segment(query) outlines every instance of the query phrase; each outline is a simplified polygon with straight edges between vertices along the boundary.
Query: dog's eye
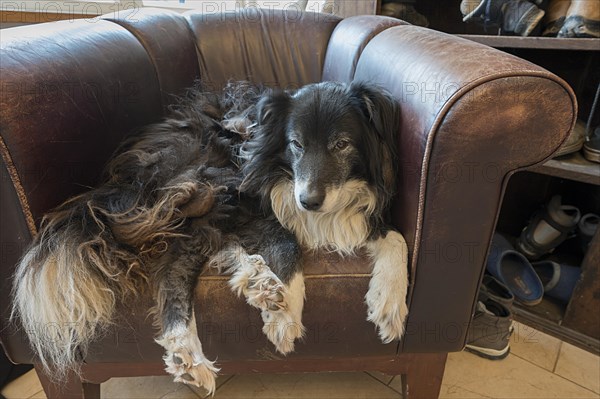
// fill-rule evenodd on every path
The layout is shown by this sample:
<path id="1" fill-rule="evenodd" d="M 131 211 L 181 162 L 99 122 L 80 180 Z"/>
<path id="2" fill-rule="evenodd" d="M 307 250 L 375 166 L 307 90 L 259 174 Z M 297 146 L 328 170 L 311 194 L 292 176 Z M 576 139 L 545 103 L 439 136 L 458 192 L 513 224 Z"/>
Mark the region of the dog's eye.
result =
<path id="1" fill-rule="evenodd" d="M 303 148 L 303 146 L 296 140 L 291 140 L 290 143 L 295 149 L 302 150 Z"/>
<path id="2" fill-rule="evenodd" d="M 350 141 L 346 140 L 343 139 L 336 142 L 335 147 L 336 150 L 342 150 L 346 148 L 350 145 Z"/>

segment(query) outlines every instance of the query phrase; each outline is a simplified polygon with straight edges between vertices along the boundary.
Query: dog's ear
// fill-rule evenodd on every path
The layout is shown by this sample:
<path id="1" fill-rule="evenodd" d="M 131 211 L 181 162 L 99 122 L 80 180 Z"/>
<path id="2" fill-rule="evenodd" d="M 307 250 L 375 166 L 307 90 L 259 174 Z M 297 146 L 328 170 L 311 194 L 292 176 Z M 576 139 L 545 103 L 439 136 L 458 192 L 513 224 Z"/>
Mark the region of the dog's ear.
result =
<path id="1" fill-rule="evenodd" d="M 360 109 L 370 128 L 371 134 L 364 138 L 368 154 L 368 165 L 372 180 L 379 192 L 378 198 L 385 202 L 381 204 L 384 208 L 396 189 L 396 179 L 398 164 L 398 155 L 397 146 L 400 122 L 400 112 L 398 101 L 390 94 L 384 90 L 372 85 L 360 82 L 353 82 L 348 89 L 355 105 Z"/>
<path id="2" fill-rule="evenodd" d="M 274 91 L 269 91 L 262 96 L 257 105 L 257 123 L 260 125 L 265 125 L 273 122 L 282 116 L 286 115 L 290 105 L 291 96 L 287 92 L 278 90 Z"/>
<path id="3" fill-rule="evenodd" d="M 266 196 L 275 182 L 279 179 L 284 172 L 285 163 L 283 161 L 283 155 L 287 144 L 286 133 L 287 118 L 291 105 L 291 97 L 286 91 L 269 91 L 263 95 L 256 105 L 256 127 L 251 137 L 244 145 L 242 151 L 246 160 L 243 167 L 244 179 L 241 189 L 246 192 Z"/>

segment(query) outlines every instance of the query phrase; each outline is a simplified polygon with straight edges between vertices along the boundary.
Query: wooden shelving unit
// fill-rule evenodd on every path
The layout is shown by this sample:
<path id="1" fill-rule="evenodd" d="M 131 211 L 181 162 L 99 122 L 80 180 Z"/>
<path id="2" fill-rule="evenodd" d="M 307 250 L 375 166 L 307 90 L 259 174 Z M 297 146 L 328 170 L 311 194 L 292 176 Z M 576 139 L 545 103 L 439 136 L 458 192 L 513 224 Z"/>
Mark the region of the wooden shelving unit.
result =
<path id="1" fill-rule="evenodd" d="M 493 47 L 498 48 L 517 48 L 547 50 L 562 50 L 585 51 L 600 51 L 600 39 L 589 38 L 577 38 L 573 39 L 569 38 L 533 37 L 507 36 L 480 35 L 464 34 L 460 34 L 455 36 L 457 36 Z"/>
<path id="2" fill-rule="evenodd" d="M 539 30 L 530 37 L 500 36 L 476 23 L 463 23 L 460 10 L 461 0 L 453 0 L 442 3 L 432 0 L 421 0 L 415 4 L 415 8 L 428 19 L 430 28 L 438 30 L 493 47 L 525 59 L 551 71 L 563 79 L 573 88 L 579 105 L 578 118 L 586 122 L 590 114 L 597 85 L 600 81 L 600 39 L 535 37 Z M 497 230 L 516 238 L 528 222 L 532 214 L 554 195 L 561 195 L 566 203 L 578 206 L 582 213 L 592 212 L 600 215 L 600 165 L 588 161 L 578 152 L 550 160 L 513 175 L 508 183 L 497 225 Z M 600 353 L 600 297 L 600 232 L 597 232 L 590 246 L 585 253 L 567 241 L 551 255 L 554 260 L 573 265 L 581 266 L 582 274 L 568 303 L 561 303 L 551 298 L 544 298 L 541 304 L 531 307 L 514 304 L 515 319 L 591 352 Z M 600 124 L 600 109 L 592 124 Z"/>
<path id="3" fill-rule="evenodd" d="M 530 168 L 529 171 L 581 182 L 600 186 L 600 164 L 591 162 L 584 158 L 579 151 L 575 153 L 552 159 L 541 165 Z"/>
<path id="4" fill-rule="evenodd" d="M 554 299 L 545 297 L 541 303 L 535 306 L 526 306 L 515 303 L 513 313 L 516 320 L 533 327 L 574 345 L 600 355 L 600 338 L 597 334 L 597 327 L 600 322 L 600 313 L 597 308 L 597 299 L 594 299 L 600 291 L 600 274 L 598 266 L 600 262 L 600 233 L 597 233 L 581 265 L 582 277 L 578 283 L 568 305 Z"/>
<path id="5" fill-rule="evenodd" d="M 519 322 L 533 327 L 538 330 L 593 353 L 600 354 L 600 341 L 593 339 L 582 333 L 562 325 L 565 312 L 565 307 L 548 299 L 544 299 L 541 304 L 531 307 L 515 304 L 513 308 L 513 315 L 515 320 Z"/>

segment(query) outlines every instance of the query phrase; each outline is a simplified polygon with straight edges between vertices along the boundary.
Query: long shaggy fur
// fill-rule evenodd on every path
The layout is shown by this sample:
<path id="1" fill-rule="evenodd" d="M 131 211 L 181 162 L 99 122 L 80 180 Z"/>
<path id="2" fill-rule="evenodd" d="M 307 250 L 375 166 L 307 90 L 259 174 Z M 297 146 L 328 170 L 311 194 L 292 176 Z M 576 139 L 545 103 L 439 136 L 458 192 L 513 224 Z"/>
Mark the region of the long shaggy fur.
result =
<path id="1" fill-rule="evenodd" d="M 43 365 L 51 375 L 60 378 L 69 369 L 77 370 L 79 362 L 84 358 L 88 345 L 111 324 L 116 301 L 131 295 L 136 296 L 150 288 L 158 301 L 154 313 L 162 317 L 169 293 L 163 289 L 161 282 L 181 279 L 182 275 L 166 277 L 169 273 L 182 274 L 195 283 L 201 264 L 219 249 L 228 214 L 237 198 L 236 193 L 240 178 L 235 156 L 242 137 L 223 129 L 221 124 L 227 112 L 238 115 L 244 113 L 253 96 L 259 95 L 255 88 L 245 85 L 226 90 L 224 97 L 208 94 L 194 88 L 181 103 L 173 108 L 170 118 L 161 123 L 150 126 L 125 141 L 107 167 L 103 183 L 93 190 L 71 199 L 44 217 L 38 235 L 23 257 L 15 273 L 13 318 L 18 317 Z M 170 267 L 183 253 L 191 253 L 189 271 Z M 172 287 L 191 303 L 189 287 Z M 247 94 L 241 100 L 232 92 L 242 90 Z M 166 325 L 160 319 L 156 325 Z"/>
<path id="2" fill-rule="evenodd" d="M 279 352 L 288 354 L 305 331 L 301 319 L 304 297 L 301 244 L 312 249 L 322 248 L 348 255 L 365 246 L 374 261 L 374 273 L 366 299 L 370 320 L 377 324 L 384 342 L 401 337 L 407 310 L 405 303 L 407 280 L 404 239 L 387 224 L 390 201 L 395 191 L 396 155 L 395 142 L 399 119 L 395 99 L 373 87 L 358 83 L 348 85 L 329 82 L 305 86 L 296 92 L 264 91 L 245 83 L 232 85 L 218 95 L 192 89 L 165 121 L 148 127 L 125 140 L 107 167 L 100 186 L 68 201 L 44 217 L 39 233 L 23 257 L 15 272 L 13 318 L 19 319 L 48 374 L 60 379 L 69 370 L 77 371 L 90 343 L 111 325 L 116 303 L 150 290 L 156 305 L 151 309 L 158 332 L 156 341 L 165 348 L 164 362 L 175 380 L 204 386 L 214 392 L 216 367 L 205 358 L 196 330 L 193 306 L 193 290 L 203 266 L 207 264 L 232 273 L 231 288 L 259 310 L 265 324 L 263 331 Z"/>

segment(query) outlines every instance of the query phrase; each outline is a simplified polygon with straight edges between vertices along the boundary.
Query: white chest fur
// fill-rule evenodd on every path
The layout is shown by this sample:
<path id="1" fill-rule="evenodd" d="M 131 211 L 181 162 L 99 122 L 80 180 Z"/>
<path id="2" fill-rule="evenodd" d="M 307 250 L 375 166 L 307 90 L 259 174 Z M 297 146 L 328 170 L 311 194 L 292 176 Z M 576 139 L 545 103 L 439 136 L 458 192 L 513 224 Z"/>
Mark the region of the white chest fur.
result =
<path id="1" fill-rule="evenodd" d="M 353 180 L 349 181 L 340 187 L 327 192 L 327 197 L 331 196 L 336 204 L 330 212 L 311 212 L 298 208 L 295 198 L 293 182 L 289 180 L 284 180 L 275 185 L 271 192 L 271 206 L 280 223 L 286 228 L 294 233 L 301 244 L 312 249 L 322 248 L 332 250 L 345 255 L 351 254 L 357 249 L 364 246 L 369 234 L 369 217 L 375 208 L 376 200 L 373 192 L 364 181 Z"/>

